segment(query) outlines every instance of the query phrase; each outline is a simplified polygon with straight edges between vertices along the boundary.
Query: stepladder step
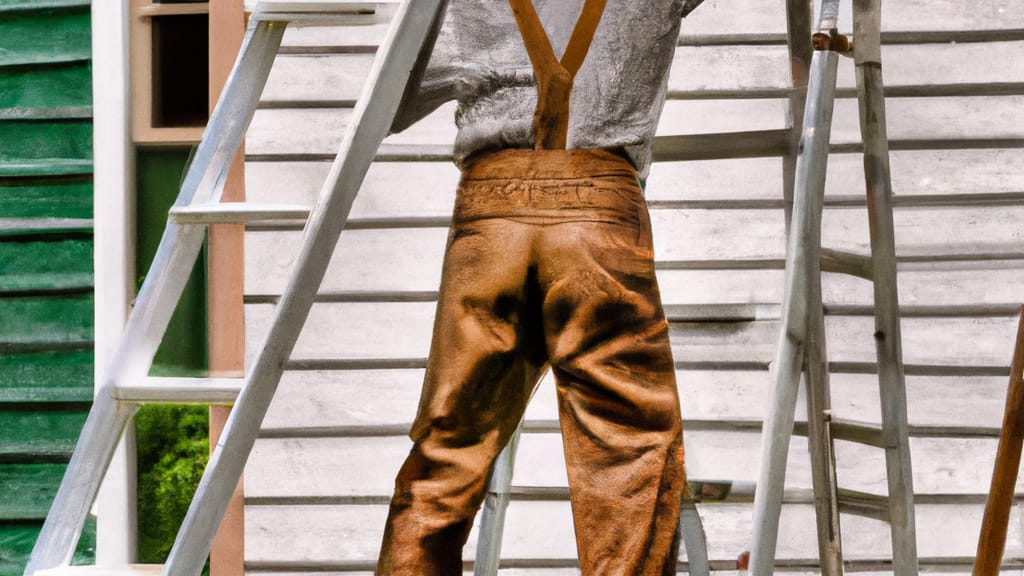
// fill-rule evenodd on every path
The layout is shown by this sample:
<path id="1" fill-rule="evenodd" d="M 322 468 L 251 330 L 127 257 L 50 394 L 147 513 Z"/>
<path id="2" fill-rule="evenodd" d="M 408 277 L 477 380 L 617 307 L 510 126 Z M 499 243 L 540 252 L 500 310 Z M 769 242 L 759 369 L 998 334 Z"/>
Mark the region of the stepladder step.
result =
<path id="1" fill-rule="evenodd" d="M 247 7 L 252 10 L 252 17 L 258 20 L 287 22 L 294 26 L 372 25 L 386 23 L 393 18 L 400 4 L 396 1 L 361 0 L 325 1 L 282 0 L 262 0 L 257 2 L 246 1 Z"/>
<path id="2" fill-rule="evenodd" d="M 74 565 L 36 571 L 34 576 L 160 576 L 164 566 L 160 564 L 130 564 L 128 565 Z"/>
<path id="3" fill-rule="evenodd" d="M 201 204 L 177 207 L 172 208 L 169 213 L 169 221 L 181 225 L 194 225 L 280 221 L 304 221 L 308 218 L 310 211 L 310 206 L 294 204 L 274 204 L 239 202 L 226 202 L 222 203 Z"/>
<path id="4" fill-rule="evenodd" d="M 244 380 L 240 378 L 198 378 L 176 377 L 150 377 L 137 384 L 121 385 L 114 387 L 112 394 L 116 400 L 125 402 L 148 403 L 203 404 L 228 405 L 233 404 L 241 390 Z"/>

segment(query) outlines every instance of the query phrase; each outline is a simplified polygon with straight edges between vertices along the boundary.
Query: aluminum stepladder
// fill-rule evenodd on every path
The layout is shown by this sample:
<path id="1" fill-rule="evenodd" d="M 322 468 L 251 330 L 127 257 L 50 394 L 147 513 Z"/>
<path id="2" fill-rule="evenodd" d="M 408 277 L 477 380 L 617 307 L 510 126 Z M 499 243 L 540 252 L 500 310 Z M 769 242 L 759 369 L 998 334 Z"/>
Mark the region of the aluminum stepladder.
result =
<path id="1" fill-rule="evenodd" d="M 67 568 L 89 512 L 123 430 L 142 403 L 235 404 L 162 571 L 167 576 L 198 576 L 202 568 L 234 487 L 238 481 L 288 359 L 305 322 L 360 185 L 392 123 L 419 55 L 438 25 L 446 0 L 408 0 L 402 1 L 340 0 L 315 2 L 261 1 L 253 14 L 236 63 L 213 112 L 169 218 L 156 255 L 138 295 L 112 361 L 102 381 L 72 457 L 24 573 L 55 576 Z M 393 20 L 355 108 L 335 161 L 313 209 L 304 206 L 219 203 L 228 168 L 242 142 L 288 25 L 367 24 Z M 246 379 L 219 378 L 153 378 L 146 375 L 211 224 L 307 219 L 301 250 L 275 312 L 275 317 Z M 508 500 L 507 482 L 501 498 L 488 498 L 478 553 L 500 552 L 501 526 Z M 703 532 L 691 501 L 683 510 L 688 547 L 697 544 L 690 557 L 706 559 Z M 499 490 L 502 477 L 511 478 L 512 443 L 496 463 L 491 490 Z M 498 557 L 496 553 L 477 562 L 477 574 L 496 574 Z"/>
<path id="2" fill-rule="evenodd" d="M 796 163 L 794 194 L 787 249 L 784 299 L 779 344 L 773 365 L 774 395 L 763 430 L 762 461 L 755 495 L 751 565 L 753 575 L 766 576 L 773 572 L 790 437 L 793 433 L 797 394 L 802 371 L 807 385 L 807 432 L 811 461 L 821 571 L 827 576 L 844 573 L 839 514 L 846 511 L 890 522 L 894 575 L 915 576 L 918 571 L 910 455 L 897 288 L 891 184 L 880 51 L 881 0 L 853 0 L 855 61 L 871 241 L 871 256 L 821 249 L 821 221 L 839 52 L 849 52 L 849 42 L 836 31 L 839 0 L 823 0 L 811 65 L 801 139 Z M 875 337 L 882 413 L 881 425 L 841 421 L 831 417 L 828 366 L 821 288 L 821 270 L 851 274 L 874 282 Z M 837 489 L 833 439 L 859 442 L 885 449 L 889 497 Z"/>
<path id="3" fill-rule="evenodd" d="M 253 13 L 239 55 L 211 117 L 171 213 L 154 261 L 140 290 L 113 359 L 100 386 L 78 442 L 25 571 L 26 576 L 67 567 L 92 504 L 124 428 L 141 403 L 231 403 L 235 404 L 162 573 L 173 576 L 196 576 L 202 569 L 212 542 L 288 358 L 305 321 L 360 184 L 392 122 L 417 57 L 444 6 L 444 0 L 417 0 L 400 3 L 363 0 L 345 0 L 332 2 L 263 2 Z M 240 146 L 288 25 L 368 24 L 386 21 L 393 19 L 357 104 L 337 156 L 315 207 L 219 204 L 228 167 Z M 240 379 L 147 378 L 152 360 L 203 243 L 208 223 L 305 218 L 308 213 L 304 242 L 268 334 L 243 385 Z"/>

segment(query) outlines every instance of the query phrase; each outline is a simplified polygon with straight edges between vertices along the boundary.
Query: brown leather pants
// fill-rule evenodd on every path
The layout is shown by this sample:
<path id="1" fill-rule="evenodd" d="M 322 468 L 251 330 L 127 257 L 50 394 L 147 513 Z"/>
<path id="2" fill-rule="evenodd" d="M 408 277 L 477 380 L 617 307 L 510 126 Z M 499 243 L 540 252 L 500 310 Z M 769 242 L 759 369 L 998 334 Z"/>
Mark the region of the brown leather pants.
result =
<path id="1" fill-rule="evenodd" d="M 462 575 L 462 549 L 485 493 L 491 463 L 514 433 L 544 366 L 550 365 L 555 377 L 580 564 L 583 575 L 622 576 L 675 574 L 675 536 L 682 490 L 685 486 L 680 413 L 668 332 L 656 285 L 648 213 L 631 164 L 617 155 L 599 150 L 506 150 L 479 157 L 465 168 L 458 193 L 446 254 L 432 345 L 421 402 L 411 433 L 415 445 L 398 475 L 377 571 L 378 575 Z"/>

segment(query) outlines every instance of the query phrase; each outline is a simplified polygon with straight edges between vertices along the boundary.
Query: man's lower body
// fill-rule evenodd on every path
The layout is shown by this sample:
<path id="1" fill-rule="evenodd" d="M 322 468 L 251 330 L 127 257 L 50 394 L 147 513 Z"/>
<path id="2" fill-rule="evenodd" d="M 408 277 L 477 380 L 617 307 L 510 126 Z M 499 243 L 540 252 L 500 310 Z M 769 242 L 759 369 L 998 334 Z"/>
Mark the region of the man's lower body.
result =
<path id="1" fill-rule="evenodd" d="M 631 165 L 620 156 L 601 150 L 538 151 L 506 150 L 471 159 L 463 172 L 449 236 L 433 338 L 419 410 L 410 433 L 415 445 L 398 475 L 377 570 L 378 576 L 462 574 L 462 550 L 485 492 L 491 464 L 515 431 L 543 368 L 550 366 L 555 378 L 581 571 L 586 576 L 675 575 L 676 553 L 674 539 L 685 481 L 680 412 L 667 326 L 656 285 L 648 211 Z"/>

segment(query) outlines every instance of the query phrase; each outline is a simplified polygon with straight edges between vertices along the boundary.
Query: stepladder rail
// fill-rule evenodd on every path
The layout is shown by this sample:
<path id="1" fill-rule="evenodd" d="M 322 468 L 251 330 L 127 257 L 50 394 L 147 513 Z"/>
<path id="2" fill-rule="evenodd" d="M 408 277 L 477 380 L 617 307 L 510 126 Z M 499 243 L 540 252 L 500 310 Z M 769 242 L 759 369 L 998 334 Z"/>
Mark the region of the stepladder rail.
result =
<path id="1" fill-rule="evenodd" d="M 25 571 L 26 575 L 68 564 L 103 476 L 110 462 L 122 431 L 135 412 L 136 403 L 118 401 L 115 395 L 119 386 L 143 382 L 204 241 L 205 226 L 180 226 L 171 224 L 165 230 L 149 272 L 139 292 L 110 366 L 100 385 L 95 400 Z M 184 206 L 194 202 L 210 202 L 219 198 L 228 168 L 244 136 L 283 34 L 284 25 L 265 22 L 252 22 L 222 99 L 211 116 L 206 133 L 174 205 Z M 240 68 L 248 69 L 247 73 L 238 72 Z"/>

